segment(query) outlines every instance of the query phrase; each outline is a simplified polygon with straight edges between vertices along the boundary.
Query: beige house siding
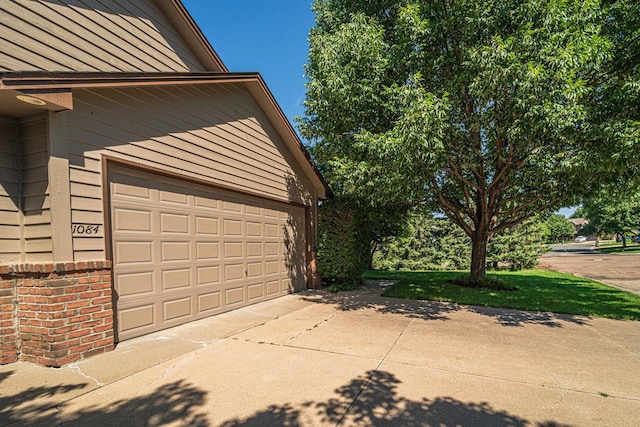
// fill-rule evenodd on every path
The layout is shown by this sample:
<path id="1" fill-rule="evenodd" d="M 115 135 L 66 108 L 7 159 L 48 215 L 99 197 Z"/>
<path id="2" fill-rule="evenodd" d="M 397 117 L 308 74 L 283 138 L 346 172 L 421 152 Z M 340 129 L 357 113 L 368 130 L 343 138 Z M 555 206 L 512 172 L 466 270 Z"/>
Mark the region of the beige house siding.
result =
<path id="1" fill-rule="evenodd" d="M 48 134 L 46 116 L 36 116 L 31 118 L 23 119 L 19 124 L 19 142 L 21 153 L 21 163 L 24 228 L 24 247 L 26 262 L 48 261 L 52 260 L 51 215 L 49 192 L 48 165 Z"/>
<path id="2" fill-rule="evenodd" d="M 94 0 L 54 1 L 12 0 L 0 2 L 0 60 L 0 71 L 121 71 L 179 72 L 194 71 L 206 71 L 196 56 L 190 49 L 153 0 L 132 0 L 102 1 Z"/>
<path id="3" fill-rule="evenodd" d="M 20 203 L 18 172 L 17 135 L 17 126 L 12 119 L 0 117 L 0 263 L 17 262 L 21 261 L 21 256 Z"/>
<path id="4" fill-rule="evenodd" d="M 98 233 L 90 236 L 73 235 L 74 260 L 104 259 L 104 232 L 102 190 L 102 156 L 106 155 L 145 166 L 163 170 L 200 181 L 281 201 L 309 205 L 313 204 L 312 185 L 304 175 L 295 159 L 246 88 L 241 85 L 190 85 L 109 89 L 87 89 L 74 91 L 74 110 L 67 113 L 69 147 L 72 223 L 98 226 Z"/>

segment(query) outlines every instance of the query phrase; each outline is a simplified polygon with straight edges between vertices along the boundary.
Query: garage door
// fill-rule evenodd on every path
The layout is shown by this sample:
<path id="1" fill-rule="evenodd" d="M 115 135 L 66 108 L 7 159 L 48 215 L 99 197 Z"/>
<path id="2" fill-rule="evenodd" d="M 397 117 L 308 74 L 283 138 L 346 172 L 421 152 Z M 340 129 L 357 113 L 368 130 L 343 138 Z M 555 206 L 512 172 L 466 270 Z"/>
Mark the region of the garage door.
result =
<path id="1" fill-rule="evenodd" d="M 283 295 L 305 288 L 305 216 L 303 208 L 261 199 L 123 167 L 111 167 L 108 171 L 114 286 L 117 302 L 116 328 L 119 341 Z"/>

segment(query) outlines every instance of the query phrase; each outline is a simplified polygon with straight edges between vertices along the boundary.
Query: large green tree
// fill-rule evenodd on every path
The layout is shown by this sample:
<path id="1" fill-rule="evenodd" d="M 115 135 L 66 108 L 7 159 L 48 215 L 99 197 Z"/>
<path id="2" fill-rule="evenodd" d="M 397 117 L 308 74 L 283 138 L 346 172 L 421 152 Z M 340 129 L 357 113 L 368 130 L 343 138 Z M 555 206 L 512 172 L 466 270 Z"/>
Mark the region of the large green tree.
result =
<path id="1" fill-rule="evenodd" d="M 319 164 L 337 194 L 350 194 L 380 205 L 395 200 L 408 203 L 432 201 L 471 238 L 471 277 L 477 280 L 485 275 L 487 243 L 495 235 L 539 213 L 572 203 L 585 181 L 584 158 L 588 151 L 582 143 L 597 119 L 591 106 L 602 83 L 602 65 L 608 62 L 615 44 L 601 28 L 606 14 L 598 1 L 444 0 L 315 0 L 316 25 L 310 34 L 306 115 L 299 126 Z"/>

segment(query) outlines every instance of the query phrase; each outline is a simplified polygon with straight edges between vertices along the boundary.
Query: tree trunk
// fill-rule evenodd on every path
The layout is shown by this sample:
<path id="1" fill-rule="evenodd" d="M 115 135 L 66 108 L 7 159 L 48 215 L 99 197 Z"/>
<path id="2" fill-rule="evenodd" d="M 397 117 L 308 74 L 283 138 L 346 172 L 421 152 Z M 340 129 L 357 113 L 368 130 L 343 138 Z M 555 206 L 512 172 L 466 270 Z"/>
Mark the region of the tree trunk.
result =
<path id="1" fill-rule="evenodd" d="M 475 232 L 471 238 L 472 242 L 471 274 L 471 280 L 476 281 L 486 278 L 486 272 L 487 246 L 489 238 L 488 233 L 480 232 Z"/>

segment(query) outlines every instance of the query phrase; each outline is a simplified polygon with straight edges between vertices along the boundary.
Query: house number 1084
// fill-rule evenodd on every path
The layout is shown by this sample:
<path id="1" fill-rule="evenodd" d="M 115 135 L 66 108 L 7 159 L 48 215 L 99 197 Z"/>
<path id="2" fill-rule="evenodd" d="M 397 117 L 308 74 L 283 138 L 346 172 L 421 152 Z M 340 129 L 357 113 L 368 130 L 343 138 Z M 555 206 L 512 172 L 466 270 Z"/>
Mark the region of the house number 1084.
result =
<path id="1" fill-rule="evenodd" d="M 98 235 L 101 225 L 97 224 L 72 224 L 72 235 Z"/>

